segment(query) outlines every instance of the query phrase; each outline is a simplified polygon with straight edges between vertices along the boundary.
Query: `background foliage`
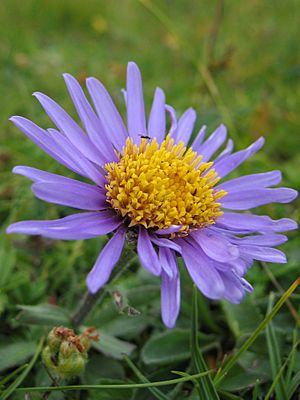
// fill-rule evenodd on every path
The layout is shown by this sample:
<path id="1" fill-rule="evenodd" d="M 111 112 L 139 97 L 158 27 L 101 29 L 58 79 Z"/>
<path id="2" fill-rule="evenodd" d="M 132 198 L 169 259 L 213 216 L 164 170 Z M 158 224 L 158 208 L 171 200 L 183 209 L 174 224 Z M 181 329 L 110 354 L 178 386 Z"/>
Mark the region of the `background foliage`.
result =
<path id="1" fill-rule="evenodd" d="M 7 375 L 25 363 L 35 352 L 40 336 L 53 326 L 68 323 L 68 316 L 85 290 L 85 278 L 106 238 L 99 238 L 82 242 L 67 242 L 47 240 L 39 237 L 4 236 L 5 227 L 15 220 L 56 218 L 67 214 L 69 210 L 34 199 L 27 180 L 10 172 L 14 165 L 27 165 L 66 175 L 65 170 L 27 139 L 8 122 L 9 117 L 16 114 L 25 116 L 47 128 L 50 123 L 31 94 L 38 89 L 56 100 L 76 118 L 75 112 L 61 77 L 62 72 L 69 72 L 78 78 L 83 85 L 86 76 L 97 76 L 106 86 L 122 111 L 124 107 L 120 88 L 125 85 L 126 65 L 129 60 L 136 60 L 142 72 L 147 110 L 155 85 L 161 86 L 166 92 L 168 102 L 181 112 L 190 105 L 198 112 L 197 128 L 205 122 L 211 131 L 221 122 L 227 123 L 238 150 L 262 135 L 267 139 L 265 148 L 238 170 L 245 173 L 276 169 L 283 170 L 283 185 L 300 190 L 300 125 L 299 2 L 295 0 L 279 1 L 224 1 L 212 1 L 88 0 L 84 2 L 77 0 L 2 0 L 0 4 L 0 85 L 1 125 L 0 162 L 1 170 L 0 193 L 0 217 L 3 224 L 0 246 L 0 386 Z M 171 370 L 194 372 L 204 367 L 196 356 L 196 340 L 209 369 L 220 364 L 226 354 L 240 347 L 262 320 L 267 311 L 299 275 L 300 240 L 296 232 L 290 234 L 290 241 L 281 248 L 288 253 L 288 265 L 255 265 L 247 277 L 256 290 L 237 307 L 225 302 L 211 302 L 198 295 L 196 318 L 192 325 L 192 284 L 182 267 L 183 290 L 181 311 L 176 330 L 167 331 L 160 322 L 159 281 L 142 272 L 134 258 L 126 275 L 109 286 L 102 306 L 95 309 L 87 323 L 99 327 L 101 340 L 91 352 L 89 364 L 80 382 L 86 384 L 137 382 L 138 378 L 121 355 L 126 352 L 147 378 L 152 381 L 174 378 Z M 272 381 L 277 399 L 293 398 L 296 394 L 299 381 L 300 357 L 295 345 L 298 339 L 297 325 L 300 291 L 291 295 L 289 307 L 284 306 L 254 343 L 241 357 L 218 387 L 219 398 L 246 399 L 269 398 Z M 207 379 L 203 387 L 189 382 L 161 388 L 159 392 L 129 389 L 82 392 L 82 398 L 99 399 L 154 399 L 168 392 L 168 399 L 201 398 L 201 390 L 211 390 L 211 380 Z M 291 217 L 298 220 L 298 200 L 291 205 L 270 205 L 259 209 L 274 218 Z M 39 386 L 52 384 L 37 360 L 21 386 Z M 122 295 L 123 305 L 115 305 L 116 293 Z M 50 399 L 62 398 L 60 392 L 52 393 Z M 24 393 L 15 393 L 13 398 L 24 398 Z M 41 398 L 41 394 L 34 394 L 31 398 Z M 190 346 L 192 328 L 192 355 Z"/>

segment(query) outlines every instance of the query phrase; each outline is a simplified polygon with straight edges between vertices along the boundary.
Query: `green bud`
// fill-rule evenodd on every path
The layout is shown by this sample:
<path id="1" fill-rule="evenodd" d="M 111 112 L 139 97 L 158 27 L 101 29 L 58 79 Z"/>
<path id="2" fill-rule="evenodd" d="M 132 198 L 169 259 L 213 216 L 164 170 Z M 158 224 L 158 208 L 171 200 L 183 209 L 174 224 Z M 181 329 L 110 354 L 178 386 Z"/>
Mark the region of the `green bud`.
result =
<path id="1" fill-rule="evenodd" d="M 73 353 L 78 351 L 75 345 L 71 342 L 67 341 L 63 341 L 60 346 L 59 351 L 59 356 L 65 359 L 65 358 L 69 358 Z"/>
<path id="2" fill-rule="evenodd" d="M 67 357 L 62 357 L 64 356 L 60 353 L 59 355 L 58 366 L 57 370 L 60 377 L 65 378 L 69 378 L 80 374 L 84 369 L 85 365 L 87 361 L 87 357 L 86 353 L 81 353 L 76 349 L 73 353 Z"/>
<path id="3" fill-rule="evenodd" d="M 47 346 L 43 349 L 42 356 L 42 360 L 47 369 L 51 370 L 53 372 L 57 373 L 57 365 L 53 362 L 55 361 L 54 356 L 49 346 Z"/>
<path id="4" fill-rule="evenodd" d="M 62 336 L 58 335 L 56 332 L 57 328 L 53 328 L 49 333 L 47 339 L 47 341 L 48 345 L 53 353 L 57 353 L 58 352 L 63 339 Z"/>
<path id="5" fill-rule="evenodd" d="M 79 337 L 79 341 L 83 348 L 86 353 L 89 349 L 91 345 L 91 342 L 88 336 L 84 334 L 81 334 Z"/>

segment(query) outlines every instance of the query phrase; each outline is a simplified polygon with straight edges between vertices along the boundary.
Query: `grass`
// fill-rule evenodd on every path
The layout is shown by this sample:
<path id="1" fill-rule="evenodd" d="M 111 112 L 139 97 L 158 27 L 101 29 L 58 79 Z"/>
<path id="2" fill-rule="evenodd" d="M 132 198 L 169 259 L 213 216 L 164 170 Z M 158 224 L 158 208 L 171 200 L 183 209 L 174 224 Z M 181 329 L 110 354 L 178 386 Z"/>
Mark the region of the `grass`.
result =
<path id="1" fill-rule="evenodd" d="M 266 2 L 254 1 L 238 2 L 227 0 L 221 13 L 222 0 L 200 3 L 196 0 L 188 1 L 127 0 L 121 1 L 87 0 L 84 4 L 78 0 L 26 0 L 3 0 L 0 4 L 1 127 L 0 158 L 1 173 L 0 188 L 0 213 L 2 228 L 0 244 L 0 399 L 19 382 L 24 386 L 39 388 L 51 386 L 51 381 L 36 358 L 39 339 L 53 327 L 54 321 L 66 322 L 85 289 L 85 277 L 106 239 L 100 238 L 82 242 L 53 241 L 36 237 L 6 236 L 3 231 L 10 222 L 25 219 L 57 218 L 69 211 L 65 208 L 44 203 L 34 198 L 25 179 L 10 173 L 13 165 L 27 165 L 66 175 L 65 170 L 16 130 L 8 120 L 11 115 L 23 115 L 48 128 L 49 122 L 31 94 L 38 89 L 56 100 L 76 118 L 75 112 L 61 77 L 62 72 L 69 72 L 78 78 L 83 85 L 86 76 L 96 76 L 106 85 L 120 109 L 125 112 L 120 88 L 125 86 L 126 65 L 129 60 L 135 60 L 142 70 L 146 105 L 148 111 L 155 86 L 165 89 L 168 102 L 181 112 L 192 105 L 198 113 L 197 128 L 205 122 L 211 132 L 220 122 L 226 122 L 237 149 L 242 149 L 262 134 L 267 138 L 265 148 L 241 167 L 239 173 L 249 173 L 275 169 L 283 170 L 283 185 L 300 190 L 300 134 L 300 72 L 297 56 L 299 52 L 298 28 L 300 17 L 299 5 L 296 0 Z M 300 240 L 296 232 L 290 232 L 288 242 L 281 248 L 288 254 L 288 265 L 267 265 L 268 270 L 256 263 L 246 276 L 256 290 L 239 305 L 208 301 L 200 295 L 192 304 L 190 300 L 193 292 L 190 280 L 182 267 L 182 305 L 177 327 L 168 333 L 160 321 L 159 281 L 140 270 L 135 258 L 128 272 L 108 288 L 104 303 L 93 311 L 87 322 L 103 331 L 103 342 L 91 350 L 89 363 L 80 380 L 82 398 L 115 400 L 127 398 L 134 400 L 200 398 L 206 390 L 222 399 L 254 399 L 271 398 L 273 392 L 279 400 L 296 396 L 299 381 L 300 355 L 298 351 L 300 292 L 289 293 L 289 305 L 281 307 L 270 323 L 265 314 L 274 311 L 274 305 L 299 276 Z M 275 219 L 284 217 L 299 218 L 299 199 L 290 205 L 269 205 L 259 209 Z M 181 371 L 183 379 L 174 386 L 157 388 L 153 382 L 174 380 L 173 370 Z M 129 385 L 125 392 L 107 387 L 100 391 L 85 391 L 89 385 Z M 193 373 L 200 373 L 205 369 L 214 370 L 223 366 L 215 377 L 189 378 Z M 121 293 L 124 307 L 115 306 L 115 293 Z M 52 400 L 68 395 L 58 391 L 48 397 Z M 24 399 L 24 392 L 13 393 L 14 399 Z M 139 378 L 144 388 L 131 386 Z M 31 395 L 33 399 L 42 397 L 40 392 Z M 188 344 L 192 325 L 191 352 Z M 257 326 L 267 326 L 266 334 Z"/>

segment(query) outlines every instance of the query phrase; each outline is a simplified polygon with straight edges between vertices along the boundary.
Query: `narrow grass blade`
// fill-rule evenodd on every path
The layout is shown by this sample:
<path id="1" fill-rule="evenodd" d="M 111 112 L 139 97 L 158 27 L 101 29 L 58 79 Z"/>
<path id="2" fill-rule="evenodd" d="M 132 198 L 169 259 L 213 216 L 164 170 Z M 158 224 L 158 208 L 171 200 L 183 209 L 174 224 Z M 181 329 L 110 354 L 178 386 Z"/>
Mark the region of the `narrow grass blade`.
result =
<path id="1" fill-rule="evenodd" d="M 139 370 L 133 363 L 129 358 L 129 357 L 125 355 L 124 358 L 124 359 L 128 365 L 135 374 L 140 380 L 141 382 L 145 383 L 149 383 L 149 381 Z M 168 400 L 168 397 L 156 387 L 148 387 L 149 391 L 153 394 L 156 399 L 161 400 Z"/>
<path id="2" fill-rule="evenodd" d="M 288 364 L 286 377 L 285 381 L 286 381 L 287 388 L 288 388 L 292 379 L 293 371 L 295 370 L 296 352 L 296 344 L 299 339 L 298 338 L 298 331 L 297 327 L 296 327 L 293 333 L 293 346 L 289 363 Z"/>
<path id="3" fill-rule="evenodd" d="M 182 382 L 193 381 L 197 379 L 206 375 L 211 374 L 211 371 L 206 371 L 206 372 L 185 376 L 181 378 L 145 383 L 123 384 L 111 384 L 89 385 L 74 385 L 56 386 L 34 387 L 29 387 L 19 388 L 14 391 L 19 392 L 39 392 L 58 391 L 73 390 L 71 391 L 84 390 L 90 390 L 113 389 L 117 390 L 122 389 L 127 389 L 157 387 L 163 386 L 174 385 Z"/>
<path id="4" fill-rule="evenodd" d="M 258 393 L 260 381 L 261 380 L 257 379 L 253 390 L 252 396 L 252 400 L 258 400 Z"/>
<path id="5" fill-rule="evenodd" d="M 290 361 L 293 355 L 293 354 L 300 342 L 300 339 L 293 347 L 286 360 L 279 370 L 274 378 L 273 382 L 268 391 L 266 395 L 264 400 L 269 400 L 274 390 L 283 376 L 283 373 Z M 284 400 L 291 398 L 287 396 L 286 389 L 282 396 L 281 394 L 279 395 L 283 397 L 278 397 L 278 394 L 276 394 L 276 398 Z M 295 389 L 295 390 L 300 387 L 298 385 L 300 381 L 300 375 L 299 377 L 299 381 Z M 293 395 L 294 391 L 292 394 Z"/>
<path id="6" fill-rule="evenodd" d="M 191 350 L 194 367 L 197 372 L 204 372 L 208 370 L 207 366 L 200 350 L 198 342 L 198 301 L 197 297 L 198 291 L 194 285 L 193 292 L 193 297 L 192 318 L 191 341 Z M 217 393 L 212 379 L 210 375 L 208 375 L 197 379 L 197 385 L 196 385 L 200 398 L 214 400 L 220 399 Z"/>
<path id="7" fill-rule="evenodd" d="M 44 337 L 42 337 L 31 360 L 23 371 L 16 379 L 1 395 L 0 400 L 6 400 L 17 388 L 23 381 L 26 377 L 34 365 L 39 355 L 42 350 L 44 342 Z"/>
<path id="8" fill-rule="evenodd" d="M 286 390 L 282 374 L 278 375 L 282 365 L 280 351 L 278 342 L 276 337 L 276 333 L 272 321 L 270 321 L 266 328 L 266 337 L 268 350 L 271 369 L 274 387 L 276 395 L 276 398 L 281 399 L 286 399 L 287 397 Z M 271 293 L 269 297 L 268 309 L 267 313 L 269 314 L 273 308 L 274 302 L 274 293 Z M 278 376 L 276 381 L 274 380 Z"/>
<path id="9" fill-rule="evenodd" d="M 238 360 L 253 343 L 259 335 L 269 323 L 286 301 L 296 289 L 300 283 L 300 276 L 289 288 L 283 295 L 276 304 L 268 315 L 264 319 L 236 353 L 230 358 L 218 372 L 214 380 L 215 385 L 218 387 L 221 382 L 225 377 L 230 369 L 235 365 Z"/>
<path id="10" fill-rule="evenodd" d="M 243 400 L 243 398 L 239 396 L 226 391 L 220 391 L 220 395 L 222 396 L 222 399 L 227 400 Z"/>
<path id="11" fill-rule="evenodd" d="M 300 385 L 300 371 L 298 371 L 294 377 L 292 379 L 290 385 L 288 389 L 288 400 L 291 400 L 298 389 L 299 389 Z"/>
<path id="12" fill-rule="evenodd" d="M 24 364 L 16 369 L 11 373 L 5 377 L 1 380 L 0 381 L 0 387 L 1 387 L 6 383 L 12 379 L 13 377 L 17 375 L 22 371 L 28 366 L 28 364 Z"/>

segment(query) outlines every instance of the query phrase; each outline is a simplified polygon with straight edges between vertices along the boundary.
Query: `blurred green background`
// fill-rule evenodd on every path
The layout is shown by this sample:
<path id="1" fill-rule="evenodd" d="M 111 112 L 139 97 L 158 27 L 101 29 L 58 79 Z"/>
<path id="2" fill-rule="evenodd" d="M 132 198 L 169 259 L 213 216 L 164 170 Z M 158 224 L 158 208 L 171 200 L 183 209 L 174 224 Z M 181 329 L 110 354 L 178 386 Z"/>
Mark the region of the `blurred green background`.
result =
<path id="1" fill-rule="evenodd" d="M 0 108 L 1 122 L 0 164 L 1 170 L 0 193 L 0 214 L 4 229 L 11 222 L 24 219 L 38 219 L 55 218 L 67 212 L 60 207 L 43 203 L 31 195 L 28 180 L 10 173 L 13 165 L 27 165 L 58 173 L 71 175 L 26 138 L 7 119 L 13 115 L 23 115 L 44 127 L 50 127 L 50 122 L 31 93 L 38 90 L 47 94 L 59 103 L 77 119 L 75 111 L 61 76 L 65 71 L 73 74 L 83 85 L 86 77 L 95 76 L 105 84 L 120 109 L 124 112 L 123 98 L 120 89 L 125 86 L 126 65 L 131 59 L 138 63 L 142 73 L 146 107 L 149 111 L 154 90 L 157 85 L 165 90 L 168 102 L 181 113 L 191 105 L 198 113 L 197 127 L 207 123 L 210 132 L 221 122 L 226 123 L 237 150 L 248 145 L 260 135 L 266 136 L 265 148 L 240 168 L 239 172 L 248 173 L 276 169 L 283 170 L 283 185 L 300 190 L 300 47 L 299 43 L 300 5 L 298 0 L 274 1 L 249 0 L 245 1 L 117 0 L 23 0 L 1 0 L 0 5 Z M 37 334 L 33 328 L 23 328 L 15 318 L 17 314 L 16 304 L 57 303 L 72 310 L 75 301 L 85 289 L 85 275 L 93 263 L 104 239 L 95 239 L 85 242 L 54 242 L 46 239 L 21 237 L 7 238 L 4 234 L 1 240 L 0 312 L 1 316 L 0 339 L 11 334 L 11 342 L 35 340 Z M 201 321 L 202 329 L 219 335 L 219 355 L 233 347 L 236 340 L 256 326 L 262 314 L 255 314 L 254 309 L 264 312 L 269 291 L 281 292 L 274 282 L 286 289 L 299 274 L 300 249 L 300 238 L 295 232 L 290 234 L 290 242 L 282 247 L 288 253 L 289 265 L 270 265 L 271 277 L 257 265 L 247 275 L 256 290 L 247 306 L 212 306 L 204 300 L 203 310 L 209 313 Z M 145 335 L 137 339 L 132 331 L 125 333 L 125 339 L 132 339 L 140 351 L 152 334 L 163 330 L 159 320 L 158 282 L 144 276 L 134 278 L 130 275 L 124 287 L 139 288 L 141 281 L 156 289 L 152 306 L 137 303 L 145 313 L 132 329 Z M 273 218 L 290 217 L 297 220 L 299 216 L 299 199 L 290 205 L 270 205 L 260 209 L 260 213 L 266 212 Z M 190 306 L 189 301 L 190 291 L 188 278 L 184 277 L 188 283 L 183 293 L 183 301 L 179 327 L 184 328 L 189 325 Z M 288 311 L 283 310 L 278 325 L 285 321 L 282 336 L 288 338 L 296 325 Z M 244 328 L 245 309 L 252 313 L 253 323 Z M 295 298 L 294 307 L 299 307 L 299 293 Z M 114 310 L 107 319 L 119 317 Z M 106 330 L 117 335 L 117 327 Z M 224 341 L 224 333 L 231 331 L 230 336 Z M 16 362 L 4 367 L 17 366 Z"/>

